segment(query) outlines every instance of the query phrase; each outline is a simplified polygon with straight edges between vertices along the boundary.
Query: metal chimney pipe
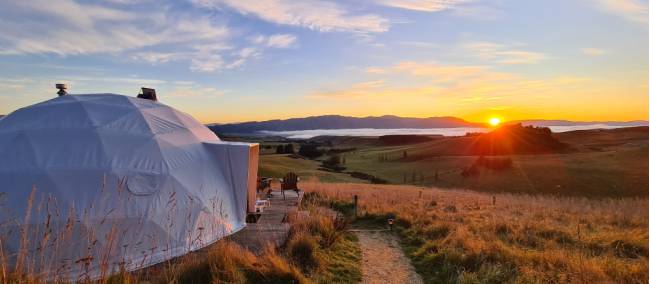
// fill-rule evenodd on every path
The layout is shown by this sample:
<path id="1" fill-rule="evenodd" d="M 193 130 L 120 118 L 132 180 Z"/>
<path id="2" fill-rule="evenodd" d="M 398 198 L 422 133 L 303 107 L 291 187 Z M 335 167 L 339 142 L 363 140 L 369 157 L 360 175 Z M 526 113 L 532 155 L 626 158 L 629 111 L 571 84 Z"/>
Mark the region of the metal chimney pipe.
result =
<path id="1" fill-rule="evenodd" d="M 55 86 L 59 91 L 57 92 L 58 96 L 63 96 L 69 94 L 67 93 L 68 85 L 66 84 L 60 83 L 56 83 Z"/>
<path id="2" fill-rule="evenodd" d="M 137 96 L 139 98 L 146 99 L 154 101 L 157 101 L 157 98 L 155 89 L 151 88 L 141 87 L 142 93 Z"/>

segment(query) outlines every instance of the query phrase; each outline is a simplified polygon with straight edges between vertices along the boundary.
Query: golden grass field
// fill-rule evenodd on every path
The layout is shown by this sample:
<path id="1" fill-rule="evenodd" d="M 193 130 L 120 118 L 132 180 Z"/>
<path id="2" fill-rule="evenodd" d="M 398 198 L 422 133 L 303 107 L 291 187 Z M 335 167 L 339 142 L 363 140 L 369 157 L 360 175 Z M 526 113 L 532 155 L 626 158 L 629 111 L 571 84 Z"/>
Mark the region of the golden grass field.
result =
<path id="1" fill-rule="evenodd" d="M 489 194 L 458 190 L 445 190 L 402 185 L 383 185 L 340 183 L 322 183 L 313 180 L 300 184 L 305 191 L 317 194 L 321 200 L 333 201 L 335 207 L 348 208 L 355 194 L 359 197 L 359 222 L 368 221 L 383 225 L 388 217 L 396 217 L 396 230 L 401 237 L 404 250 L 427 283 L 500 283 L 504 282 L 531 283 L 646 283 L 648 278 L 648 198 L 592 199 L 577 197 L 558 197 L 503 194 Z"/>
<path id="2" fill-rule="evenodd" d="M 130 272 L 124 271 L 111 271 L 107 265 L 102 263 L 102 276 L 98 279 L 91 279 L 84 275 L 71 279 L 64 271 L 56 270 L 43 274 L 36 265 L 35 259 L 40 259 L 41 255 L 23 249 L 19 252 L 15 263 L 10 261 L 2 242 L 7 237 L 0 234 L 0 283 L 150 283 L 154 284 L 173 283 L 356 283 L 361 280 L 361 254 L 356 237 L 345 230 L 347 223 L 335 218 L 332 211 L 312 206 L 307 206 L 302 208 L 307 214 L 291 214 L 287 215 L 290 228 L 286 244 L 278 247 L 268 243 L 261 252 L 255 253 L 227 237 L 209 246 L 159 264 Z M 32 243 L 50 244 L 54 246 L 63 246 L 68 240 L 64 238 L 51 238 L 47 235 L 41 239 L 30 239 L 25 236 L 20 245 L 26 247 Z M 98 252 L 100 256 L 106 254 L 110 247 L 102 247 Z M 60 235 L 69 235 L 74 233 L 72 229 L 68 229 Z M 89 259 L 97 259 L 97 255 L 90 255 Z"/>
<path id="3" fill-rule="evenodd" d="M 101 281 L 105 283 L 253 283 L 358 283 L 361 279 L 360 263 L 361 257 L 356 238 L 351 233 L 345 232 L 345 223 L 339 223 L 329 214 L 324 212 L 319 208 L 311 207 L 306 209 L 311 212 L 308 216 L 291 215 L 289 220 L 291 227 L 287 244 L 277 248 L 269 243 L 259 255 L 228 239 L 224 239 L 198 252 L 191 253 L 160 265 L 127 274 L 120 274 Z"/>

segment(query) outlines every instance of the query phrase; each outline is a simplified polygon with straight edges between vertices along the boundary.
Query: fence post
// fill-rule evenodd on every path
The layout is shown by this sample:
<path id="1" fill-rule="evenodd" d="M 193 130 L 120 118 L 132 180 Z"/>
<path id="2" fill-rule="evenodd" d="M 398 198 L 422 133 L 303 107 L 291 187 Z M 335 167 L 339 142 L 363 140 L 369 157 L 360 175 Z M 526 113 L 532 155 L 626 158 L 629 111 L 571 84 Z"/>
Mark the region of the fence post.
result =
<path id="1" fill-rule="evenodd" d="M 355 219 L 358 215 L 357 216 L 358 209 L 357 209 L 358 207 L 358 195 L 354 195 L 354 213 Z"/>

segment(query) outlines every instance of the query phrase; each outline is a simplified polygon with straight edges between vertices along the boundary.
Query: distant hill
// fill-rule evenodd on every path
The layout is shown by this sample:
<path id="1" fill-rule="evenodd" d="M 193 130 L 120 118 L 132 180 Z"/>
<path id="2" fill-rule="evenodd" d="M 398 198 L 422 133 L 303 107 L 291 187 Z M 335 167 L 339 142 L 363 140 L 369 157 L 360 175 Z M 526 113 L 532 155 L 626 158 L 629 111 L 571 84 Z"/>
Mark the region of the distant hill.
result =
<path id="1" fill-rule="evenodd" d="M 648 126 L 648 121 L 641 120 L 627 121 L 580 121 L 558 120 L 519 120 L 506 123 L 508 124 L 521 124 L 525 126 L 535 126 L 539 127 L 558 126 L 574 126 L 595 125 L 599 125 L 599 124 L 611 126 L 631 127 L 636 126 Z"/>
<path id="2" fill-rule="evenodd" d="M 321 129 L 349 129 L 368 128 L 383 129 L 406 128 L 446 128 L 469 127 L 484 127 L 485 124 L 469 122 L 459 118 L 453 117 L 441 117 L 419 118 L 401 117 L 388 115 L 376 117 L 351 117 L 335 115 L 328 115 L 324 116 L 317 116 L 302 118 L 295 118 L 283 120 L 256 121 L 252 122 L 225 124 L 215 124 L 207 126 L 218 134 L 237 134 L 254 133 L 260 131 L 291 131 Z"/>
<path id="3" fill-rule="evenodd" d="M 561 142 L 556 139 L 549 128 L 529 126 L 523 126 L 520 124 L 513 124 L 500 127 L 491 132 L 478 135 L 468 149 L 468 153 L 474 155 L 500 155 L 523 154 L 545 154 L 562 152 L 568 150 L 569 145 Z"/>

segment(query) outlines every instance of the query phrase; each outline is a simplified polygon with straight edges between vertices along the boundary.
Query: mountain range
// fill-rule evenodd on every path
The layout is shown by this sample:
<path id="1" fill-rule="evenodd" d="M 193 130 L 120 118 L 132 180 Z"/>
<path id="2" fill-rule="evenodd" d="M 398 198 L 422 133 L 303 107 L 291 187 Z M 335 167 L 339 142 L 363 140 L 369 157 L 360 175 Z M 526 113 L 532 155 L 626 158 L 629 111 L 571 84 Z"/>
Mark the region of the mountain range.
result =
<path id="1" fill-rule="evenodd" d="M 391 115 L 363 117 L 352 117 L 336 115 L 325 115 L 323 116 L 314 116 L 302 118 L 295 118 L 280 120 L 256 121 L 239 123 L 217 124 L 208 125 L 208 127 L 217 133 L 222 134 L 248 134 L 263 131 L 293 131 L 323 129 L 356 129 L 363 128 L 386 129 L 413 128 L 417 129 L 434 128 L 486 127 L 485 123 L 470 122 L 456 117 L 434 117 L 424 118 L 402 117 Z M 566 126 L 581 125 L 604 124 L 615 126 L 631 126 L 648 125 L 648 121 L 610 122 L 578 122 L 563 120 L 522 120 L 513 122 L 526 125 L 543 126 Z"/>
<path id="2" fill-rule="evenodd" d="M 515 123 L 520 123 L 523 125 L 531 125 L 539 127 L 558 126 L 573 126 L 596 125 L 603 125 L 624 127 L 643 126 L 648 126 L 648 121 L 641 120 L 627 121 L 580 121 L 558 120 L 518 120 L 516 121 L 510 121 L 506 123 L 510 124 Z"/>
<path id="3" fill-rule="evenodd" d="M 291 131 L 321 129 L 349 129 L 368 128 L 383 129 L 406 128 L 445 128 L 468 127 L 482 127 L 486 124 L 469 122 L 460 118 L 452 117 L 439 117 L 421 118 L 401 117 L 389 115 L 374 117 L 351 117 L 336 115 L 326 115 L 322 116 L 315 116 L 303 118 L 294 118 L 282 120 L 254 121 L 250 122 L 223 124 L 212 124 L 207 127 L 220 134 L 237 134 L 252 133 L 260 131 Z"/>

